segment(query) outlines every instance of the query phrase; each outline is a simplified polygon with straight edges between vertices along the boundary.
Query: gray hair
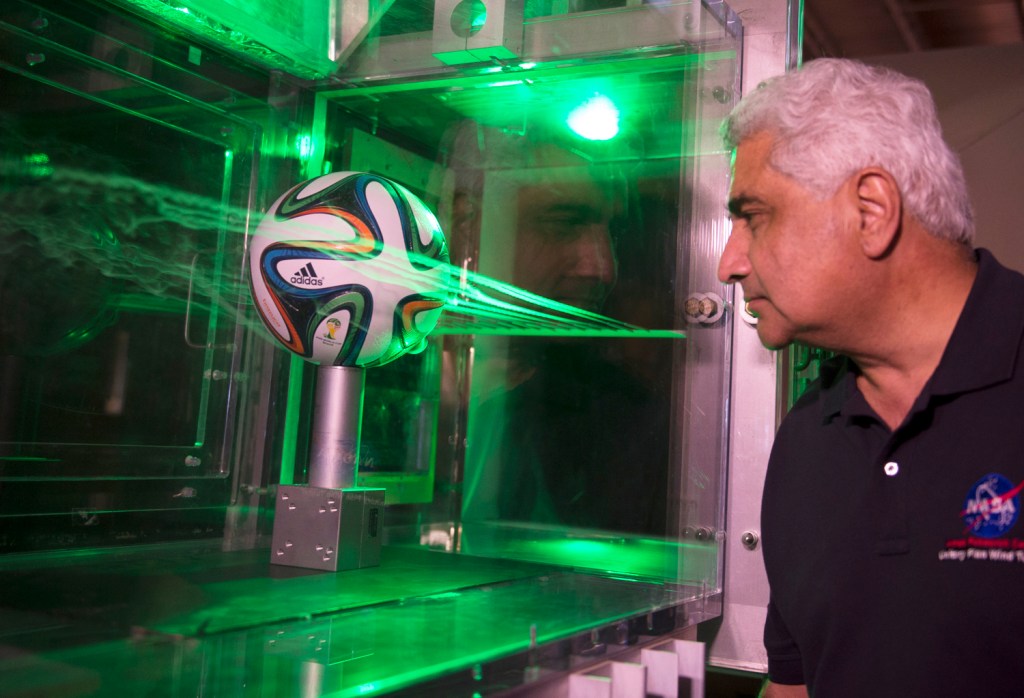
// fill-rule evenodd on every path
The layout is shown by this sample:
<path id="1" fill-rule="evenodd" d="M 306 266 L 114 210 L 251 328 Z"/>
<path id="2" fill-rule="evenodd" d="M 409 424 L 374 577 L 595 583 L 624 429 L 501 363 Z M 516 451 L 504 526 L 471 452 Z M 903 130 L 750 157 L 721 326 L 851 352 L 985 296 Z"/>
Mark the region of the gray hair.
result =
<path id="1" fill-rule="evenodd" d="M 884 169 L 894 177 L 900 189 L 906 211 L 936 237 L 971 244 L 974 233 L 973 214 L 959 158 L 944 141 L 931 94 L 924 83 L 891 70 L 844 59 L 816 59 L 795 72 L 770 79 L 742 99 L 722 126 L 722 135 L 730 149 L 757 133 L 766 132 L 775 138 L 770 159 L 771 166 L 821 198 L 832 195 L 845 180 L 861 168 L 873 166 Z"/>

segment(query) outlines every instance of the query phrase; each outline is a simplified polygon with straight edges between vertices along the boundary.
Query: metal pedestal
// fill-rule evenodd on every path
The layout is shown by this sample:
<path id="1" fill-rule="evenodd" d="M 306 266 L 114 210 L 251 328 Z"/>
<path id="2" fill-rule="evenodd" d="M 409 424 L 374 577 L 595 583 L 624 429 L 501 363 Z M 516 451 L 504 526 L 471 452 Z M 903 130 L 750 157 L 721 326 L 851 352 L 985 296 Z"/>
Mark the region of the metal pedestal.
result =
<path id="1" fill-rule="evenodd" d="M 273 564 L 334 571 L 360 568 L 378 565 L 385 490 L 355 487 L 358 459 L 364 380 L 362 368 L 320 366 L 318 370 L 308 485 L 282 485 L 277 488 L 271 558 Z"/>

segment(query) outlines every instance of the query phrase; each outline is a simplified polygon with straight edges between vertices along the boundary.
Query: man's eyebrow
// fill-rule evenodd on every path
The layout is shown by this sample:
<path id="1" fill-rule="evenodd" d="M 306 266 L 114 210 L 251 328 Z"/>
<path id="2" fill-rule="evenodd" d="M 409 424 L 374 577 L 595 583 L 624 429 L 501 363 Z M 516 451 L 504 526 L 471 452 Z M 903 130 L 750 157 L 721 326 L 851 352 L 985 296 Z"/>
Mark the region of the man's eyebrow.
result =
<path id="1" fill-rule="evenodd" d="M 761 203 L 761 200 L 755 197 L 745 195 L 741 195 L 730 199 L 727 204 L 727 209 L 732 216 L 741 216 L 743 208 L 747 205 Z"/>
<path id="2" fill-rule="evenodd" d="M 545 215 L 574 215 L 587 220 L 598 219 L 601 217 L 602 213 L 598 207 L 588 203 L 563 202 L 559 202 L 545 206 L 540 209 L 540 214 Z"/>

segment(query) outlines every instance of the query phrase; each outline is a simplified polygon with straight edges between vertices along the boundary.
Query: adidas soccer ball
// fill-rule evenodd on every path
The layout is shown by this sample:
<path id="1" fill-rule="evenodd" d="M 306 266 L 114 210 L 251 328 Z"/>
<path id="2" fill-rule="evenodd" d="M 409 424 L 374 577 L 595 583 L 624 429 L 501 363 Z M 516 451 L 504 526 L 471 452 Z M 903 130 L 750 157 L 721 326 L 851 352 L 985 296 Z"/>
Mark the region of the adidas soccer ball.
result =
<path id="1" fill-rule="evenodd" d="M 448 250 L 437 220 L 424 203 L 404 187 L 383 177 L 363 172 L 340 172 L 324 175 L 292 187 L 275 202 L 255 230 L 249 252 L 251 292 L 260 317 L 276 339 L 288 349 L 313 363 L 364 368 L 384 364 L 425 345 L 425 338 L 438 322 L 448 297 Z"/>

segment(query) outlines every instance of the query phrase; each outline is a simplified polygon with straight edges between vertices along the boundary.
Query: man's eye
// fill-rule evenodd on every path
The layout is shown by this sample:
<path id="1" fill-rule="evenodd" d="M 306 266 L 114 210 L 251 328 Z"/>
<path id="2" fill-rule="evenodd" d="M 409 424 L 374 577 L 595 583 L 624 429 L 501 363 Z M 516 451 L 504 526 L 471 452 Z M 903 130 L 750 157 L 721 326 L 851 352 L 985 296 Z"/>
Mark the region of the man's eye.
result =
<path id="1" fill-rule="evenodd" d="M 763 224 L 764 216 L 763 212 L 743 212 L 739 217 L 742 221 L 749 229 L 754 230 Z"/>
<path id="2" fill-rule="evenodd" d="M 544 215 L 539 219 L 541 224 L 568 226 L 574 226 L 583 225 L 592 222 L 592 218 L 580 213 L 574 213 L 569 212 L 565 213 L 557 213 Z"/>
<path id="3" fill-rule="evenodd" d="M 588 224 L 587 220 L 580 216 L 562 216 L 547 216 L 538 220 L 538 230 L 549 237 L 561 239 L 572 238 L 581 234 Z"/>

